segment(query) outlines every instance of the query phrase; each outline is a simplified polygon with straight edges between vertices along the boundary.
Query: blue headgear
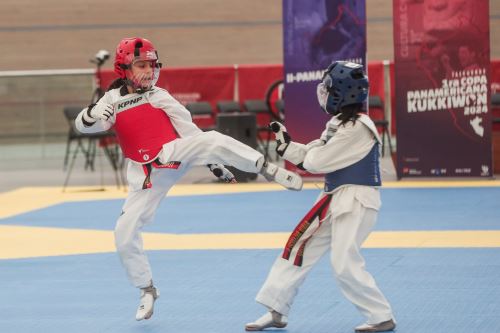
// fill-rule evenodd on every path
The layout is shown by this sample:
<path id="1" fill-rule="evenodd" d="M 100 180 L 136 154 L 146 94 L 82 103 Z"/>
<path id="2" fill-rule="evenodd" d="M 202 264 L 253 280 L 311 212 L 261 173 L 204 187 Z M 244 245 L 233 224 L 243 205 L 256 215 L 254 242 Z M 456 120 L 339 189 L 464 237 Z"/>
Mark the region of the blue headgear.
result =
<path id="1" fill-rule="evenodd" d="M 342 107 L 353 104 L 362 103 L 367 99 L 369 85 L 367 76 L 364 74 L 362 66 L 355 63 L 343 61 L 334 61 L 326 70 L 323 76 L 322 81 L 317 88 L 318 101 L 324 111 L 335 116 L 341 112 Z"/>

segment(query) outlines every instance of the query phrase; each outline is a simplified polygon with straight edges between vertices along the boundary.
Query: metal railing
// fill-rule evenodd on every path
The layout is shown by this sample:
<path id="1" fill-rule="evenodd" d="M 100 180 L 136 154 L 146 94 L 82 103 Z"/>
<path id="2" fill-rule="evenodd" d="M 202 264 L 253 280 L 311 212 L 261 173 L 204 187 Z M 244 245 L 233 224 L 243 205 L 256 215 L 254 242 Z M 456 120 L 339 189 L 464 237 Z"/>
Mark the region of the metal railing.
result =
<path id="1" fill-rule="evenodd" d="M 95 87 L 94 78 L 95 69 L 73 69 L 69 70 L 44 70 L 22 71 L 0 71 L 0 146 L 11 145 L 25 145 L 30 146 L 30 154 L 37 154 L 44 155 L 48 144 L 65 142 L 68 131 L 68 124 L 63 114 L 63 107 L 68 106 L 79 106 L 84 107 L 89 104 Z M 0 154 L 0 159 L 9 158 Z"/>

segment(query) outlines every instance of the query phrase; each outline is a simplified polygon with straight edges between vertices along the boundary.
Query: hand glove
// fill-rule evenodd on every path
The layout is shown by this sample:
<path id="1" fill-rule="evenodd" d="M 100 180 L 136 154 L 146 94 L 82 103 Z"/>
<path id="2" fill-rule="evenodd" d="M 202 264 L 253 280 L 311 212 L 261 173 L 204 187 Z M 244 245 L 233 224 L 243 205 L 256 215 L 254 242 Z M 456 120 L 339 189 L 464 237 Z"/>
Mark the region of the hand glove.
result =
<path id="1" fill-rule="evenodd" d="M 214 175 L 220 179 L 228 183 L 237 183 L 237 182 L 234 176 L 224 165 L 220 164 L 208 164 L 207 166 Z"/>
<path id="2" fill-rule="evenodd" d="M 102 104 L 93 104 L 88 107 L 86 112 L 84 114 L 84 120 L 89 123 L 94 123 L 98 120 L 102 120 L 107 121 L 114 116 L 114 110 L 113 105 L 105 103 L 100 103 Z"/>
<path id="3" fill-rule="evenodd" d="M 275 121 L 276 122 L 271 122 L 269 125 L 270 129 L 275 133 L 277 144 L 276 152 L 277 150 L 278 155 L 283 156 L 291 140 L 291 138 L 289 134 L 288 134 L 284 125 L 280 123 Z"/>

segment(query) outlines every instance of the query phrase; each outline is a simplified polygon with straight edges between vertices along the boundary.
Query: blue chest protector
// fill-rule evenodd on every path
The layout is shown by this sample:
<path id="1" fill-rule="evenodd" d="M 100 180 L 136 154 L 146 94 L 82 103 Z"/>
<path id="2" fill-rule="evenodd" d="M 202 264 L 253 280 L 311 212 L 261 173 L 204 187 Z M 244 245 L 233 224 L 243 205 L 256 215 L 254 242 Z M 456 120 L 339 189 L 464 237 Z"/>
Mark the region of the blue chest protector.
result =
<path id="1" fill-rule="evenodd" d="M 379 143 L 375 143 L 369 153 L 364 158 L 357 162 L 342 169 L 331 172 L 325 175 L 325 181 L 324 192 L 330 192 L 342 185 L 349 184 L 355 185 L 376 186 L 381 186 L 381 181 L 379 165 Z"/>

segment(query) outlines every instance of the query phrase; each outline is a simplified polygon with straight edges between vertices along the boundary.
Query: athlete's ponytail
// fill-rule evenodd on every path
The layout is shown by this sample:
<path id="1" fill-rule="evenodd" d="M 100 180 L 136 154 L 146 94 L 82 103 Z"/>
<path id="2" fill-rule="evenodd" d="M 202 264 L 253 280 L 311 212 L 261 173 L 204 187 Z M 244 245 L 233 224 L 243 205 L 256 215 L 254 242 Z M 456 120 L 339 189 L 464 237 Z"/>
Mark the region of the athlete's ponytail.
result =
<path id="1" fill-rule="evenodd" d="M 126 83 L 124 79 L 120 78 L 117 79 L 116 79 L 109 85 L 108 90 L 108 91 L 111 90 L 122 87 L 122 86 L 126 85 Z"/>

